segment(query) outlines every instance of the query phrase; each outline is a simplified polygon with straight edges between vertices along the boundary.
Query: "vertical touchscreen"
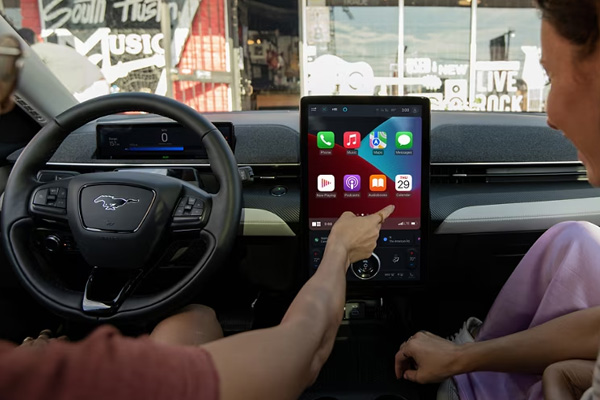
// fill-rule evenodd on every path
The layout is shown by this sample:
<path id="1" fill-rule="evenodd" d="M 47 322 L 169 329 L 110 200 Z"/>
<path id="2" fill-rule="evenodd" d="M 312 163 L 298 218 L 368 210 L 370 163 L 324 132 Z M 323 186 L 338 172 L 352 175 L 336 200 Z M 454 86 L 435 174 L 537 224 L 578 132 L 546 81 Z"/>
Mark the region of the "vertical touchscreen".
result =
<path id="1" fill-rule="evenodd" d="M 359 104 L 359 99 L 335 99 L 340 103 L 319 102 L 319 98 L 303 98 L 302 112 L 303 124 L 303 170 L 305 226 L 307 230 L 309 270 L 314 271 L 320 262 L 330 229 L 343 211 L 350 211 L 359 216 L 372 214 L 389 204 L 395 204 L 395 212 L 383 223 L 376 250 L 370 258 L 353 264 L 348 273 L 349 280 L 361 280 L 420 281 L 421 268 L 428 196 L 429 132 L 429 107 L 423 99 L 411 98 L 386 98 L 386 104 Z"/>

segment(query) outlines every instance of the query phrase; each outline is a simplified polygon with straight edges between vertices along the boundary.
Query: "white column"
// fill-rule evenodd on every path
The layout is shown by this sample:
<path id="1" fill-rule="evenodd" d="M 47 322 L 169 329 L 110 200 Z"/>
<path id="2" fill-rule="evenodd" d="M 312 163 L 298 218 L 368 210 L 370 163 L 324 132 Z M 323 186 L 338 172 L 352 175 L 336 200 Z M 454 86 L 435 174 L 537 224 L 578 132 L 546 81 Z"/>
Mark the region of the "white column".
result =
<path id="1" fill-rule="evenodd" d="M 469 54 L 470 60 L 469 65 L 469 108 L 475 103 L 476 81 L 476 72 L 475 68 L 477 59 L 477 0 L 471 0 L 470 39 L 470 49 Z"/>
<path id="2" fill-rule="evenodd" d="M 403 95 L 404 93 L 404 34 L 404 0 L 398 0 L 399 15 L 398 44 L 398 95 Z"/>
<path id="3" fill-rule="evenodd" d="M 301 96 L 305 96 L 307 94 L 306 90 L 307 76 L 307 65 L 306 52 L 307 38 L 306 15 L 306 0 L 298 0 L 299 8 L 299 24 L 300 28 L 299 47 L 300 73 L 300 90 Z"/>

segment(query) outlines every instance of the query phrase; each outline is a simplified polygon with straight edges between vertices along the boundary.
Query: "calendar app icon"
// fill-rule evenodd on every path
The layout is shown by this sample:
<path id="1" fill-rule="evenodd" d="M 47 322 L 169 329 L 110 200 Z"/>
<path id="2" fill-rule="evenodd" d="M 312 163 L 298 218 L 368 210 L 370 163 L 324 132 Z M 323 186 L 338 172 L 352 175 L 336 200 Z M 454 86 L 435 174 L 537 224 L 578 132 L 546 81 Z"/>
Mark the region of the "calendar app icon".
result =
<path id="1" fill-rule="evenodd" d="M 412 189 L 412 176 L 410 175 L 405 174 L 401 175 L 396 175 L 395 178 L 395 185 L 396 191 L 400 192 L 411 191 Z"/>

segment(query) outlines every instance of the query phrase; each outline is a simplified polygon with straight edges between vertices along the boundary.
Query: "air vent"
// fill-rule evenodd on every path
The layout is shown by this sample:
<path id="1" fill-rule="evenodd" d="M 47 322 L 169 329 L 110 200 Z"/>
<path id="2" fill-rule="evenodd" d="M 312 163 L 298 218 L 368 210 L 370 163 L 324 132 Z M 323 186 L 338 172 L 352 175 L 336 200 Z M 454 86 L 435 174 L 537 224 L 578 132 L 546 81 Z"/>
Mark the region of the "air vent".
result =
<path id="1" fill-rule="evenodd" d="M 284 179 L 291 180 L 297 180 L 300 175 L 300 169 L 298 165 L 252 165 L 251 167 L 253 172 L 255 181 L 260 180 L 280 180 Z"/>
<path id="2" fill-rule="evenodd" d="M 41 125 L 46 124 L 47 121 L 46 118 L 39 113 L 32 107 L 26 102 L 23 99 L 16 95 L 14 95 L 14 100 L 16 104 Z"/>
<path id="3" fill-rule="evenodd" d="M 581 163 L 575 162 L 568 162 L 564 163 L 537 163 L 533 164 L 519 163 L 493 164 L 451 164 L 437 163 L 431 165 L 431 183 L 447 183 L 456 184 L 473 183 L 546 182 L 562 182 L 587 181 L 587 175 L 585 169 Z"/>

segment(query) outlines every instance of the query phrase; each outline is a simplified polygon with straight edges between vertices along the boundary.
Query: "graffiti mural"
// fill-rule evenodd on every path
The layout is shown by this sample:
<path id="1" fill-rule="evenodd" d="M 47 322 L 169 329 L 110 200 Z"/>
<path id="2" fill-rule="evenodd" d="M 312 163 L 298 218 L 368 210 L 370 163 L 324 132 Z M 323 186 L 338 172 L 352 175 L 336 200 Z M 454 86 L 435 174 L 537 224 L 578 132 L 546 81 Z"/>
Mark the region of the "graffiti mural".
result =
<path id="1" fill-rule="evenodd" d="M 163 35 L 161 31 L 161 16 L 159 0 L 124 0 L 118 1 L 96 0 L 40 0 L 40 13 L 43 37 L 47 40 L 72 47 L 100 68 L 113 92 L 124 91 L 134 91 L 157 92 L 165 64 Z M 189 27 L 199 5 L 200 0 L 174 0 L 168 3 L 174 35 L 173 40 L 174 56 L 177 60 L 189 33 Z"/>

